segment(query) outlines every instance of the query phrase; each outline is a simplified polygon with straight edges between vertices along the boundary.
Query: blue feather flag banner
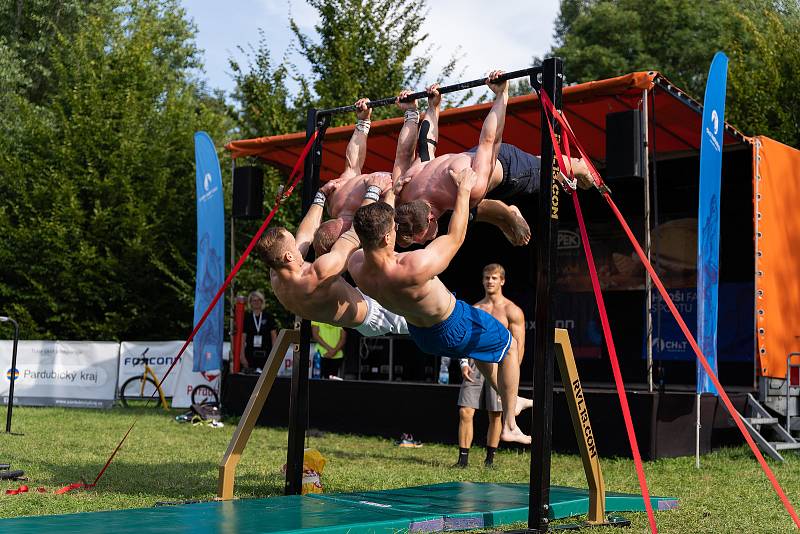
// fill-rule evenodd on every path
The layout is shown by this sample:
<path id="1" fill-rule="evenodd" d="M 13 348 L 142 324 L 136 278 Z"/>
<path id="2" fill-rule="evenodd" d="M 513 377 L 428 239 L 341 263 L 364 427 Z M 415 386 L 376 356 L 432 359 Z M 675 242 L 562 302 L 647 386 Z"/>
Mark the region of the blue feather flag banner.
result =
<path id="1" fill-rule="evenodd" d="M 194 326 L 199 321 L 225 279 L 224 261 L 225 239 L 223 193 L 220 168 L 214 144 L 208 134 L 201 131 L 194 134 L 196 167 L 197 219 L 197 262 L 194 313 Z M 221 369 L 222 361 L 224 322 L 224 299 L 221 298 L 193 339 L 193 371 L 211 371 Z"/>
<path id="2" fill-rule="evenodd" d="M 720 203 L 722 155 L 728 58 L 723 52 L 717 52 L 714 57 L 710 69 L 704 97 L 700 152 L 699 205 L 698 222 L 697 289 L 698 310 L 697 319 L 697 332 L 699 347 L 716 374 L 717 370 L 718 293 L 719 283 Z M 699 361 L 697 367 L 697 393 L 718 393 Z"/>

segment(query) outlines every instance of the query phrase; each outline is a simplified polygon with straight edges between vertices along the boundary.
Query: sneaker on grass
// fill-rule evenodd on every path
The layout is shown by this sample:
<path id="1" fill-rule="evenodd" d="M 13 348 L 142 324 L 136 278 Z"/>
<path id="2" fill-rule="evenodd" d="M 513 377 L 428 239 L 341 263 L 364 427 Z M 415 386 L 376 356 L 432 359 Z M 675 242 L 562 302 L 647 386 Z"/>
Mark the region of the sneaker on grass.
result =
<path id="1" fill-rule="evenodd" d="M 414 440 L 413 436 L 410 434 L 403 433 L 399 441 L 396 441 L 396 445 L 403 448 L 418 448 L 422 447 L 422 443 L 418 441 Z"/>

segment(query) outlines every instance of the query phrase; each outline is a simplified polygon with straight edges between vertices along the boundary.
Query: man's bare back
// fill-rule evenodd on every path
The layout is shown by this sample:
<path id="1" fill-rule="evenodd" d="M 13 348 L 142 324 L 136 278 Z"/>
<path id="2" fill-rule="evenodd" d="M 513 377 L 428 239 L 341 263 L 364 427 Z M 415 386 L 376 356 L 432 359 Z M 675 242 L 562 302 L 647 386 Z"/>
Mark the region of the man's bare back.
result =
<path id="1" fill-rule="evenodd" d="M 398 197 L 398 205 L 420 199 L 426 200 L 431 206 L 433 214 L 437 218 L 447 211 L 452 209 L 456 195 L 457 189 L 450 176 L 449 171 L 458 172 L 467 167 L 472 167 L 475 154 L 467 153 L 441 155 L 427 162 L 417 161 L 409 168 L 402 178 L 405 183 Z M 475 185 L 470 193 L 470 208 L 475 207 L 485 196 L 488 190 L 499 181 L 493 172 L 491 176 L 479 175 Z M 499 178 L 503 178 L 501 169 Z"/>
<path id="2" fill-rule="evenodd" d="M 396 253 L 378 266 L 365 264 L 363 250 L 358 250 L 350 258 L 348 269 L 357 285 L 366 293 L 377 300 L 388 309 L 397 314 L 405 316 L 408 323 L 422 327 L 432 326 L 444 320 L 452 310 L 455 299 L 437 276 L 425 278 L 413 276 L 414 266 L 420 251 Z"/>
<path id="3" fill-rule="evenodd" d="M 294 314 L 309 320 L 322 322 L 337 326 L 353 328 L 363 323 L 367 312 L 367 305 L 361 293 L 349 284 L 340 276 L 322 279 L 315 273 L 313 264 L 307 261 L 297 273 L 290 273 L 284 276 L 278 274 L 274 269 L 270 269 L 270 277 L 274 293 L 283 306 Z"/>
<path id="4" fill-rule="evenodd" d="M 382 176 L 387 178 L 390 184 L 391 178 L 391 173 L 387 172 L 378 172 L 374 173 L 354 175 L 350 176 L 344 174 L 332 181 L 337 183 L 334 192 L 328 196 L 326 207 L 327 212 L 330 217 L 343 220 L 344 224 L 341 229 L 341 232 L 348 230 L 352 223 L 352 218 L 356 210 L 361 206 L 362 200 L 367 188 L 366 181 L 373 176 Z"/>

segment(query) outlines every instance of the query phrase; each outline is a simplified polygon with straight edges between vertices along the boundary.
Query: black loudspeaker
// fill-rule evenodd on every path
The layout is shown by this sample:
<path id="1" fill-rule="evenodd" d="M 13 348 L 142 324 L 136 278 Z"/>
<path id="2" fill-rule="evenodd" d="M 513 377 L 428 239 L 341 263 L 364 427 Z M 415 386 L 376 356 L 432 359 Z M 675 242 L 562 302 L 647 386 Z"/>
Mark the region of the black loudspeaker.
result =
<path id="1" fill-rule="evenodd" d="M 232 217 L 238 219 L 261 219 L 263 215 L 264 190 L 263 185 L 263 171 L 260 167 L 250 166 L 234 168 L 233 177 L 233 190 Z"/>
<path id="2" fill-rule="evenodd" d="M 644 128 L 641 110 L 636 109 L 627 111 L 606 114 L 606 179 L 625 178 L 644 178 L 645 172 L 644 166 L 645 158 Z"/>

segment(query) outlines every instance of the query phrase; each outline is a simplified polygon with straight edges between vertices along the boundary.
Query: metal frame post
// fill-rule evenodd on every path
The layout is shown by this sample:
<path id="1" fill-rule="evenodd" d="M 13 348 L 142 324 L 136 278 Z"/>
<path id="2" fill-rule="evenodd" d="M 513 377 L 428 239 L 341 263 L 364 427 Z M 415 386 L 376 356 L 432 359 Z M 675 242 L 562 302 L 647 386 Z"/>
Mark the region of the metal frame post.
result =
<path id="1" fill-rule="evenodd" d="M 560 193 L 560 186 L 555 177 L 558 168 L 555 162 L 552 142 L 545 125 L 549 120 L 543 107 L 541 113 L 541 172 L 536 247 L 532 250 L 537 266 L 535 288 L 536 293 L 534 327 L 534 353 L 533 380 L 534 403 L 531 433 L 533 439 L 531 451 L 528 529 L 537 532 L 547 532 L 549 523 L 549 510 L 554 364 L 554 320 L 552 314 L 554 295 L 551 291 L 555 275 Z M 558 111 L 562 106 L 563 65 L 561 58 L 547 58 L 543 64 L 541 89 L 547 93 Z M 557 122 L 553 121 L 556 133 L 561 134 Z M 532 79 L 532 86 L 536 86 L 536 80 Z"/>
<path id="2" fill-rule="evenodd" d="M 648 89 L 643 90 L 642 107 L 643 111 L 642 116 L 644 134 L 643 138 L 644 144 L 644 224 L 645 250 L 648 261 L 651 261 L 651 215 L 649 157 L 649 148 Z M 645 301 L 647 346 L 646 350 L 648 391 L 652 392 L 654 388 L 653 383 L 653 345 L 653 315 L 652 281 L 649 274 L 645 273 Z"/>
<path id="3" fill-rule="evenodd" d="M 300 323 L 300 339 L 299 350 L 294 353 L 291 383 L 291 392 L 288 437 L 285 490 L 286 495 L 301 495 L 305 436 L 308 422 L 309 404 L 308 394 L 309 390 L 309 354 L 311 342 L 311 322 L 303 319 Z M 304 217 L 313 202 L 314 195 L 319 185 L 322 149 L 322 139 L 324 135 L 324 129 L 320 128 L 320 133 L 305 160 L 302 193 L 302 213 Z M 306 140 L 310 139 L 314 132 L 318 127 L 318 109 L 310 108 L 307 113 L 307 121 Z M 310 258 L 313 262 L 313 248 L 309 247 Z"/>
<path id="4" fill-rule="evenodd" d="M 14 334 L 12 350 L 12 357 L 10 375 L 9 395 L 7 407 L 6 428 L 5 432 L 9 434 L 11 433 L 11 424 L 13 411 L 14 391 L 14 387 L 16 379 L 15 373 L 16 369 L 17 350 L 19 335 L 19 326 L 16 320 L 9 317 L 0 317 L 0 322 L 11 322 L 14 327 Z"/>

